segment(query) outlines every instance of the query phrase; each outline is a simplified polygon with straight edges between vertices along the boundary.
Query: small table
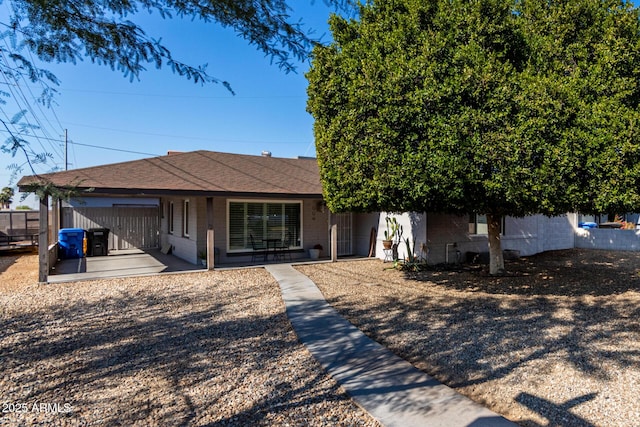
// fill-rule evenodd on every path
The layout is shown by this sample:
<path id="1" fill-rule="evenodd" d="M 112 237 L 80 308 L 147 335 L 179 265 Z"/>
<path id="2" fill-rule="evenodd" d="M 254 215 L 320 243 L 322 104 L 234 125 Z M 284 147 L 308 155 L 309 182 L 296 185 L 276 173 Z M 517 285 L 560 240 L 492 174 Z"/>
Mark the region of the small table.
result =
<path id="1" fill-rule="evenodd" d="M 393 249 L 383 249 L 383 250 L 385 257 L 383 262 L 385 262 L 390 261 L 390 262 L 394 261 L 393 258 Z"/>

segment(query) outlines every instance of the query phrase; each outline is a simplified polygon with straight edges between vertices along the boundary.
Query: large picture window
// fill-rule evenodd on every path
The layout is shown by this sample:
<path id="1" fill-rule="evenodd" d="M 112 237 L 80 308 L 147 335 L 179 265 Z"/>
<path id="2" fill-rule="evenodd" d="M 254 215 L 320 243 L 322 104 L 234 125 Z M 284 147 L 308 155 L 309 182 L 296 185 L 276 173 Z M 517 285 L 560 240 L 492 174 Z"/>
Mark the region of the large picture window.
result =
<path id="1" fill-rule="evenodd" d="M 302 244 L 302 227 L 301 202 L 267 202 L 229 201 L 228 208 L 229 251 L 244 251 L 252 249 L 251 237 L 256 244 L 262 244 L 264 239 L 277 239 L 287 243 L 290 248 L 300 248 Z"/>

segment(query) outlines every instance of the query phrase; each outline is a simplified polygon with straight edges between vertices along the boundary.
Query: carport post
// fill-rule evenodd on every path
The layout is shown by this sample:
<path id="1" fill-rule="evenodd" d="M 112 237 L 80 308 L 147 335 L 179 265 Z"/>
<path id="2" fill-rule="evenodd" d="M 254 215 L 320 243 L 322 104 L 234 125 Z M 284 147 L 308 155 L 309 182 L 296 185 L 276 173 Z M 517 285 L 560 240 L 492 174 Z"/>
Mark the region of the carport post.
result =
<path id="1" fill-rule="evenodd" d="M 39 283 L 43 284 L 48 282 L 49 262 L 49 241 L 48 230 L 49 226 L 48 219 L 48 200 L 49 198 L 47 194 L 43 194 L 40 198 L 39 203 L 39 236 L 38 243 L 39 265 Z"/>
<path id="2" fill-rule="evenodd" d="M 214 229 L 208 229 L 207 232 L 207 267 L 210 271 L 214 269 L 215 252 L 214 245 Z"/>
<path id="3" fill-rule="evenodd" d="M 214 220 L 213 197 L 207 197 L 206 200 L 207 227 L 207 269 L 212 270 L 214 269 L 215 255 L 215 245 L 213 225 Z"/>

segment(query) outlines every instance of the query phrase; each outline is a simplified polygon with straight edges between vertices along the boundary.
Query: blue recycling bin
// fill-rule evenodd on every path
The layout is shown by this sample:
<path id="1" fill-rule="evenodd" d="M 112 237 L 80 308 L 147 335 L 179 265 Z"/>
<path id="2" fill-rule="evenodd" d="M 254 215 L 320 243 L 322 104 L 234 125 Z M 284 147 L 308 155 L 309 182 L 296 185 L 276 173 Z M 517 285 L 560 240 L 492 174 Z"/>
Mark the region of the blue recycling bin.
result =
<path id="1" fill-rule="evenodd" d="M 579 222 L 579 228 L 588 229 L 598 228 L 598 224 L 597 224 L 594 222 Z"/>
<path id="2" fill-rule="evenodd" d="M 64 228 L 59 230 L 58 236 L 59 252 L 60 259 L 82 258 L 85 254 L 85 230 L 78 228 Z"/>

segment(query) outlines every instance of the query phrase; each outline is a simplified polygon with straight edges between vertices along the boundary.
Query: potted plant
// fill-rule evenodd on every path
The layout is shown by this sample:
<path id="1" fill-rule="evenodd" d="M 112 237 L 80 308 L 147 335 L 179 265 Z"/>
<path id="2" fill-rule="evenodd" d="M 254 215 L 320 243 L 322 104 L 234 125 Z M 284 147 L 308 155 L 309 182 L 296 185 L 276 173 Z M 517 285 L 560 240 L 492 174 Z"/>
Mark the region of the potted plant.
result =
<path id="1" fill-rule="evenodd" d="M 315 260 L 319 259 L 320 255 L 320 253 L 323 249 L 322 245 L 318 244 L 316 244 L 313 248 L 309 249 L 309 255 L 312 260 Z"/>
<path id="2" fill-rule="evenodd" d="M 384 249 L 392 249 L 395 240 L 396 245 L 400 241 L 402 233 L 402 227 L 394 216 L 393 218 L 387 216 L 385 220 L 386 222 L 386 229 L 384 232 L 384 236 L 383 245 Z"/>

